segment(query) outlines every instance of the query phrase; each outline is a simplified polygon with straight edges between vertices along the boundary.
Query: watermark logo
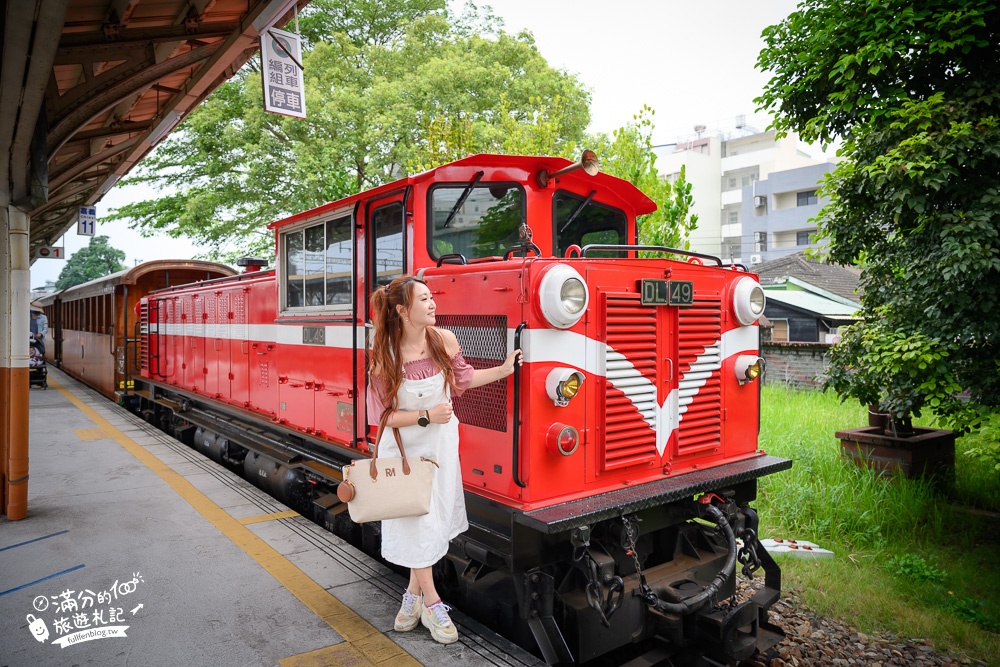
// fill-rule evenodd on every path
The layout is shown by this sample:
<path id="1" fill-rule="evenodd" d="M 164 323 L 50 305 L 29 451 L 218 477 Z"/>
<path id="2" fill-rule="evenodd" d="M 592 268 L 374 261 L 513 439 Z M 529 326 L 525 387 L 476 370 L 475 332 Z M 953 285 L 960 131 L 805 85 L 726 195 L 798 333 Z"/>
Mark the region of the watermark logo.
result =
<path id="1" fill-rule="evenodd" d="M 108 588 L 95 592 L 89 589 L 78 591 L 67 589 L 56 595 L 40 595 L 33 599 L 33 607 L 38 616 L 33 613 L 27 614 L 28 628 L 32 635 L 38 642 L 45 643 L 50 636 L 50 627 L 56 637 L 51 643 L 63 648 L 78 643 L 111 637 L 126 637 L 126 630 L 131 626 L 123 624 L 136 615 L 144 607 L 141 602 L 129 608 L 136 599 L 126 602 L 126 598 L 135 593 L 144 581 L 141 574 L 136 572 L 130 580 L 117 580 Z M 50 623 L 46 623 L 46 614 L 50 615 Z"/>

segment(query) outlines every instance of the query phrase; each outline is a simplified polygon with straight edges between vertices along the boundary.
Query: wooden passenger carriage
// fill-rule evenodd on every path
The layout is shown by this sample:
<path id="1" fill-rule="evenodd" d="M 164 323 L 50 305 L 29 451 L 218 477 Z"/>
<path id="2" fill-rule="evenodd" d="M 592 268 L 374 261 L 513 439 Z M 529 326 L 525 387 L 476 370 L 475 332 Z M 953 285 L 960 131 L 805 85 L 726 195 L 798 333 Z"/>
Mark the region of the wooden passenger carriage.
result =
<path id="1" fill-rule="evenodd" d="M 155 260 L 51 294 L 38 300 L 48 318 L 51 342 L 46 347 L 46 359 L 71 375 L 85 382 L 110 398 L 127 389 L 125 377 L 138 374 L 140 349 L 138 345 L 136 304 L 151 292 L 162 288 L 233 275 L 237 272 L 224 264 L 197 260 Z"/>

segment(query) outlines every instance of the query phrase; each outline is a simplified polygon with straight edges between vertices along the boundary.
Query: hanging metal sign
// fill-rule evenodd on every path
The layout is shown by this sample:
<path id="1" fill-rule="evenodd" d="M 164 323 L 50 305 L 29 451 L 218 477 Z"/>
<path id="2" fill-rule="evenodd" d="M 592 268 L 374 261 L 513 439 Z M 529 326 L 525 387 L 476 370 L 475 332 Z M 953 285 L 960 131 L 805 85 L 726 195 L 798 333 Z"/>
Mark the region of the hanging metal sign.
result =
<path id="1" fill-rule="evenodd" d="M 269 28 L 260 34 L 265 111 L 301 118 L 306 118 L 303 72 L 301 64 L 301 49 L 299 35 L 274 28 Z"/>

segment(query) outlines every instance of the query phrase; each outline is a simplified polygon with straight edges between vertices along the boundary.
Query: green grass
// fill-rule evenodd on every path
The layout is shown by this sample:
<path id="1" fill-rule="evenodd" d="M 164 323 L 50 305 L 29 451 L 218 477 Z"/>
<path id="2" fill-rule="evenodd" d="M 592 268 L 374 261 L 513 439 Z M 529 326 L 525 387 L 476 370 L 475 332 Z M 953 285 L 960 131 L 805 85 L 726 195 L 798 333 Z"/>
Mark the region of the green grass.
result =
<path id="1" fill-rule="evenodd" d="M 841 459 L 835 431 L 868 425 L 867 409 L 851 403 L 841 404 L 834 394 L 767 386 L 763 387 L 760 446 L 770 454 L 794 460 L 793 469 L 762 479 L 756 504 L 762 520 L 761 536 L 809 540 L 835 552 L 834 559 L 781 558 L 785 588 L 794 587 L 814 612 L 839 618 L 866 633 L 893 631 L 897 636 L 930 640 L 937 649 L 1000 666 L 1000 536 L 1000 478 L 990 464 L 963 454 L 983 437 L 973 433 L 957 439 L 955 481 L 942 491 L 925 480 L 886 479 Z"/>

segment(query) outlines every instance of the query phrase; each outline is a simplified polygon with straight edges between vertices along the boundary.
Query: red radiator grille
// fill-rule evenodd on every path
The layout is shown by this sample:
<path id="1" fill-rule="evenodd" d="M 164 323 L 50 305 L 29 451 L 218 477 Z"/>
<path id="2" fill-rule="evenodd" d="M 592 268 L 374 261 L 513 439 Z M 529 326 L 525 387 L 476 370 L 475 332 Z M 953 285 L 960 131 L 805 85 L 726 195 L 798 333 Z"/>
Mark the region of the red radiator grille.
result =
<path id="1" fill-rule="evenodd" d="M 719 300 L 696 299 L 694 306 L 679 308 L 678 340 L 679 344 L 679 384 L 678 388 L 680 420 L 678 435 L 678 455 L 682 456 L 720 447 L 721 421 L 721 317 Z"/>
<path id="2" fill-rule="evenodd" d="M 604 451 L 603 469 L 608 470 L 643 464 L 657 459 L 655 425 L 656 421 L 657 349 L 657 308 L 641 306 L 638 294 L 613 294 L 606 297 L 606 374 Z"/>

